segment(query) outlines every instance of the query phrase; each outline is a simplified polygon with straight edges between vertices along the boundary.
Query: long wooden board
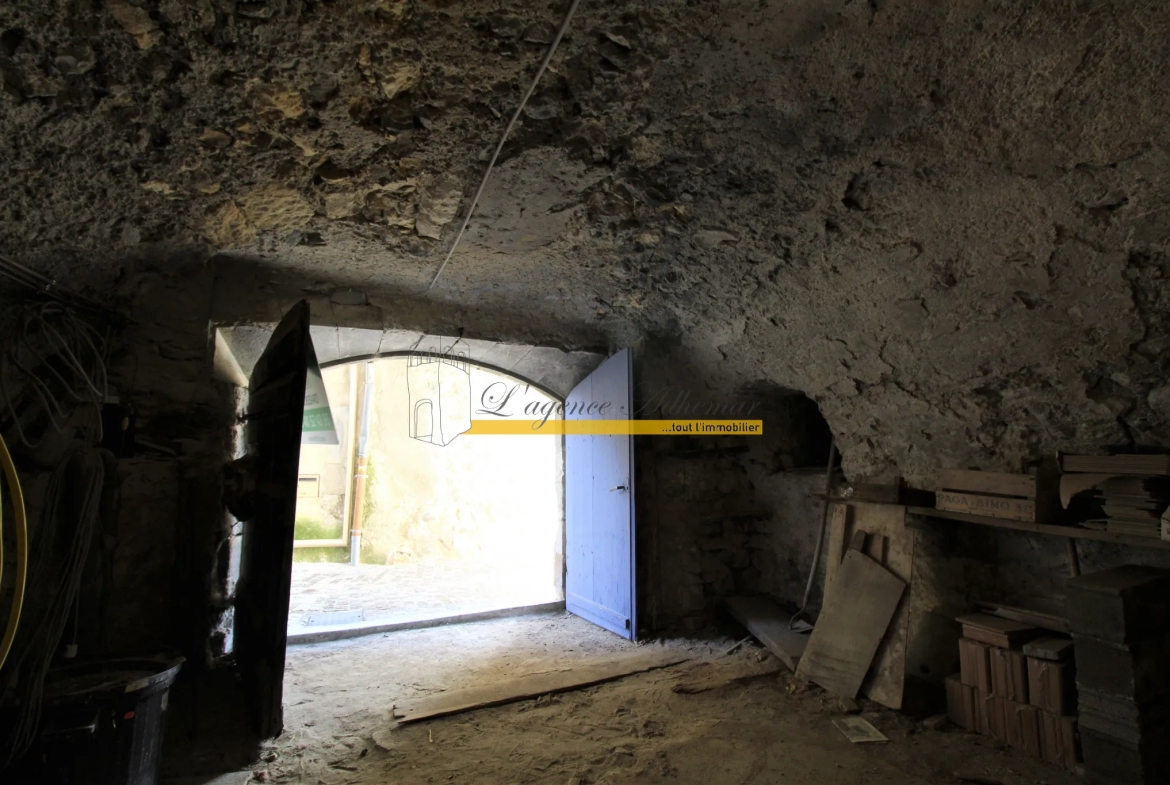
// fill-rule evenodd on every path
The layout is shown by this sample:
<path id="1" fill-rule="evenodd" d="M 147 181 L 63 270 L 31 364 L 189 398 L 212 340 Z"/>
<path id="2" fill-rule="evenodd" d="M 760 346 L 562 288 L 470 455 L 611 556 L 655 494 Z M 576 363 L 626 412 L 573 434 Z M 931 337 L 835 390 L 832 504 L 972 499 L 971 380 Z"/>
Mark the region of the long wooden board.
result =
<path id="1" fill-rule="evenodd" d="M 1064 455 L 1062 461 L 1064 472 L 1071 472 L 1147 475 L 1159 475 L 1170 474 L 1170 455 L 1126 455 L 1104 456 L 1080 455 Z"/>
<path id="2" fill-rule="evenodd" d="M 1170 549 L 1170 536 L 1164 541 L 1151 538 L 1129 536 L 1070 525 L 1054 525 L 1004 519 L 907 505 L 906 511 L 914 516 L 918 516 L 933 521 L 954 521 L 1014 531 L 1036 534 L 1114 543 L 1145 548 L 1162 549 Z M 917 522 L 910 525 L 920 528 L 924 527 L 923 523 Z M 934 528 L 928 522 L 925 527 Z"/>
<path id="3" fill-rule="evenodd" d="M 1017 496 L 1034 499 L 1037 494 L 1037 478 L 1033 475 L 949 469 L 937 471 L 936 484 L 938 489 L 964 492 L 987 493 L 1008 496 Z"/>
<path id="4" fill-rule="evenodd" d="M 915 543 L 915 532 L 906 526 L 904 506 L 873 503 L 834 504 L 832 512 L 825 587 L 825 597 L 829 592 L 849 543 L 858 529 L 871 534 L 864 552 L 908 585 L 912 587 Z M 911 602 L 904 601 L 899 604 L 890 627 L 876 654 L 870 674 L 862 689 L 863 695 L 889 708 L 900 710 L 903 705 L 911 612 Z"/>
<path id="5" fill-rule="evenodd" d="M 836 573 L 796 674 L 844 697 L 855 698 L 859 692 L 906 588 L 906 584 L 861 551 L 850 548 Z"/>
<path id="6" fill-rule="evenodd" d="M 983 613 L 976 613 L 958 617 L 956 621 L 963 626 L 964 637 L 1003 648 L 1012 648 L 1016 643 L 1038 636 L 1039 630 L 1030 624 Z"/>
<path id="7" fill-rule="evenodd" d="M 1031 602 L 1033 607 L 1020 607 L 976 599 L 974 605 L 985 613 L 1053 632 L 1069 634 L 1069 626 L 1063 605 L 1056 603 L 1052 603 L 1033 598 Z"/>
<path id="8" fill-rule="evenodd" d="M 398 725 L 402 725 L 474 710 L 502 705 L 543 695 L 564 692 L 613 681 L 634 674 L 667 667 L 691 659 L 688 654 L 676 652 L 637 652 L 620 658 L 555 672 L 541 673 L 470 688 L 446 692 L 423 698 L 401 710 L 403 716 L 398 719 Z"/>
<path id="9" fill-rule="evenodd" d="M 725 602 L 729 611 L 751 634 L 780 659 L 789 670 L 795 672 L 807 645 L 809 637 L 807 633 L 795 632 L 789 629 L 791 614 L 786 614 L 773 602 L 765 598 L 755 597 L 732 597 Z"/>

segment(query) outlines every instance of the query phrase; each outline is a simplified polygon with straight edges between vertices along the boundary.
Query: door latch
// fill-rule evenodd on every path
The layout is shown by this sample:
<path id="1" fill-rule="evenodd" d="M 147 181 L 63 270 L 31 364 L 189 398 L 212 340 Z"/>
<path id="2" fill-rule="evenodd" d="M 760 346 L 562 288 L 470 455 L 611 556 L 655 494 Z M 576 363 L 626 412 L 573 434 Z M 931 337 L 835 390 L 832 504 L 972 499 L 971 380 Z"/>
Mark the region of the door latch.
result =
<path id="1" fill-rule="evenodd" d="M 610 492 L 617 491 L 627 491 L 628 487 L 625 485 L 620 485 L 610 489 L 609 488 Z"/>

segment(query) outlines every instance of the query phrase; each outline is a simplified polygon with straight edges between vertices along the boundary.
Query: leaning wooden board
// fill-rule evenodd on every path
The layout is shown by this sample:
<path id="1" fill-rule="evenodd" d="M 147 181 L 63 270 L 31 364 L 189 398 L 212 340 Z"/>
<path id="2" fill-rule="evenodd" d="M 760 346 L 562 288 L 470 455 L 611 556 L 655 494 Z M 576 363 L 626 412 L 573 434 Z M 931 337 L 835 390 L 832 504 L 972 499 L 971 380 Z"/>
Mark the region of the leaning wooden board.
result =
<path id="1" fill-rule="evenodd" d="M 841 696 L 852 698 L 857 696 L 893 617 L 906 587 L 905 583 L 860 550 L 850 548 L 835 575 L 807 647 L 795 674 Z"/>
<path id="2" fill-rule="evenodd" d="M 908 585 L 912 585 L 915 542 L 915 532 L 905 526 L 905 507 L 882 504 L 851 503 L 833 505 L 828 551 L 825 590 L 827 596 L 854 532 L 859 529 L 882 538 L 870 537 L 865 550 L 868 555 Z M 863 695 L 889 708 L 900 710 L 903 705 L 911 610 L 909 601 L 903 601 L 899 605 L 889 629 L 876 654 L 869 677 L 862 687 Z"/>

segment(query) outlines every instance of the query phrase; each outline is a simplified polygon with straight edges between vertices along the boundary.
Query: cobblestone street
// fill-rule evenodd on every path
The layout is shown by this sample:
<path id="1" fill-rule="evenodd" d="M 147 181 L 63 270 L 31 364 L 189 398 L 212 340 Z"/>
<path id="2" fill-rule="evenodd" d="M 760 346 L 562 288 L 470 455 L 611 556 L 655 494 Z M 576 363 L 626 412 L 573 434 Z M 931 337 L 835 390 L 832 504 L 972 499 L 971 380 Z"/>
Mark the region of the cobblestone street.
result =
<path id="1" fill-rule="evenodd" d="M 370 623 L 395 623 L 429 619 L 559 601 L 563 596 L 546 575 L 531 576 L 532 570 L 521 570 L 511 563 L 494 564 L 485 562 L 453 560 L 435 561 L 394 565 L 359 565 L 295 562 L 293 566 L 289 629 L 310 629 L 316 626 L 362 621 Z"/>

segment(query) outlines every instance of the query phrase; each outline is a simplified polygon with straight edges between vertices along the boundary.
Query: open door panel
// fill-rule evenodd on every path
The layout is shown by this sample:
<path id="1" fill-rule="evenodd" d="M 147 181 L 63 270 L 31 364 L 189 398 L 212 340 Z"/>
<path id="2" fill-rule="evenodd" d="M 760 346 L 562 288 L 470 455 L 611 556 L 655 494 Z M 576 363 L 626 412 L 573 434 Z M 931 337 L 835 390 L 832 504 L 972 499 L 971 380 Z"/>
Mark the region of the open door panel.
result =
<path id="1" fill-rule="evenodd" d="M 255 367 L 250 381 L 246 425 L 246 457 L 253 479 L 251 513 L 243 523 L 240 575 L 236 593 L 235 652 L 245 694 L 255 727 L 262 738 L 276 737 L 283 729 L 282 696 L 286 651 L 298 475 L 307 372 L 312 347 L 309 331 L 309 305 L 302 300 L 284 316 Z"/>
<path id="2" fill-rule="evenodd" d="M 565 440 L 565 481 L 566 549 L 565 582 L 567 610 L 632 641 L 636 634 L 633 466 L 633 438 L 628 435 L 566 435 Z M 633 418 L 632 352 L 626 348 L 603 363 L 571 392 L 566 401 L 566 420 L 627 420 Z M 590 413 L 589 403 L 598 403 Z"/>

